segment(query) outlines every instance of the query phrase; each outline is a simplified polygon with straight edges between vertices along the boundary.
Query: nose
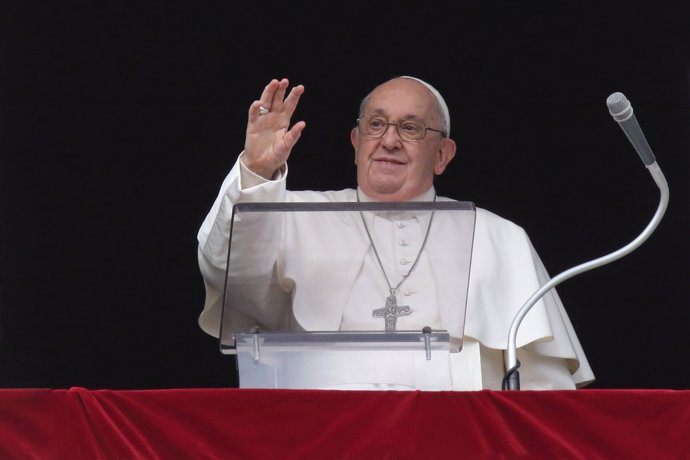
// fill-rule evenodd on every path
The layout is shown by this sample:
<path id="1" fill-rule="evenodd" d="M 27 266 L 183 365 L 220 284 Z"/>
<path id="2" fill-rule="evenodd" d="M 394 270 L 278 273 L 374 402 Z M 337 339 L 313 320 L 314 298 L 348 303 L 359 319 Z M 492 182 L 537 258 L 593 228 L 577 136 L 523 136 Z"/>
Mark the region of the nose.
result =
<path id="1" fill-rule="evenodd" d="M 401 138 L 398 131 L 398 124 L 396 123 L 388 122 L 385 130 L 381 138 L 381 144 L 388 148 L 393 148 L 399 146 L 402 142 Z"/>

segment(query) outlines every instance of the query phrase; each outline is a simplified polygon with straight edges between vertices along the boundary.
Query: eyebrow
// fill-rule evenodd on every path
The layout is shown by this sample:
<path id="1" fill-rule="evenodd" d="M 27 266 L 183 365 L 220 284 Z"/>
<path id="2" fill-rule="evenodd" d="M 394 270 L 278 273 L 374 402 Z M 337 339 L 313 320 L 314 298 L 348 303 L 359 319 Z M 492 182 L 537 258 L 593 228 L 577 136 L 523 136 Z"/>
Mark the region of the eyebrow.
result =
<path id="1" fill-rule="evenodd" d="M 415 114 L 408 114 L 398 119 L 401 120 L 408 120 L 415 119 L 421 121 L 425 121 L 425 119 Z M 374 109 L 373 111 L 369 112 L 374 114 L 379 115 L 385 116 L 385 113 L 383 109 Z"/>

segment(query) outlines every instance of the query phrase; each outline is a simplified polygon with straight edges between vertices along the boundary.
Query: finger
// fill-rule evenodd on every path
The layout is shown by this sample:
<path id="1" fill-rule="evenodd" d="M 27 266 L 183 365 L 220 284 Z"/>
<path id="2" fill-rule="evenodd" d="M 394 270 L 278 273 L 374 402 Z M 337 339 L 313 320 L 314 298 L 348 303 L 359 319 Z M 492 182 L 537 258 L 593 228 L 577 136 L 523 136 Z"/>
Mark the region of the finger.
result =
<path id="1" fill-rule="evenodd" d="M 250 121 L 255 121 L 259 116 L 263 115 L 265 110 L 268 110 L 260 100 L 255 100 L 250 106 L 248 115 Z"/>
<path id="2" fill-rule="evenodd" d="M 259 99 L 254 101 L 250 106 L 249 111 L 249 121 L 255 121 L 260 116 L 271 110 L 273 98 L 280 84 L 280 82 L 276 79 L 272 79 L 265 87 Z"/>
<path id="3" fill-rule="evenodd" d="M 269 109 L 271 108 L 273 99 L 277 89 L 280 83 L 277 79 L 272 79 L 266 86 L 263 91 L 259 100 L 260 104 Z"/>
<path id="4" fill-rule="evenodd" d="M 284 78 L 282 80 L 278 81 L 274 91 L 270 102 L 268 108 L 274 111 L 283 111 L 283 103 L 285 96 L 286 91 L 289 85 L 288 79 Z"/>
<path id="5" fill-rule="evenodd" d="M 293 125 L 293 126 L 283 137 L 283 141 L 286 149 L 289 151 L 292 149 L 301 136 L 302 132 L 306 126 L 306 124 L 303 120 Z"/>
<path id="6" fill-rule="evenodd" d="M 303 85 L 298 85 L 293 87 L 284 102 L 284 110 L 288 112 L 291 116 L 295 110 L 297 106 L 301 96 L 305 90 Z"/>

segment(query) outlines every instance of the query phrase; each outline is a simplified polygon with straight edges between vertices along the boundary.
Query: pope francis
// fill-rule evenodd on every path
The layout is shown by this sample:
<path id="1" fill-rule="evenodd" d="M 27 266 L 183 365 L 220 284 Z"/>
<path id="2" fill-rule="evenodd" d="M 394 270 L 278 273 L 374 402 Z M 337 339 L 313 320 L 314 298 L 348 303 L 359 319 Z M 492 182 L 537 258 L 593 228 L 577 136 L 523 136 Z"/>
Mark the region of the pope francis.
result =
<path id="1" fill-rule="evenodd" d="M 240 235 L 233 234 L 233 248 L 251 255 L 257 262 L 257 276 L 270 276 L 276 289 L 253 296 L 230 313 L 229 320 L 238 331 L 257 326 L 270 330 L 334 331 L 361 330 L 420 330 L 425 326 L 448 331 L 452 341 L 462 339 L 461 351 L 450 353 L 449 365 L 453 390 L 500 389 L 505 370 L 503 356 L 512 319 L 526 300 L 550 278 L 523 228 L 487 210 L 477 207 L 468 232 L 473 234 L 469 279 L 462 280 L 462 270 L 443 254 L 453 253 L 454 238 L 467 222 L 427 213 L 371 214 L 347 226 L 333 217 L 316 222 L 287 218 L 278 226 L 266 221 L 250 222 Z M 200 269 L 205 281 L 206 301 L 199 322 L 203 331 L 219 336 L 227 264 L 229 232 L 234 204 L 257 202 L 443 202 L 451 199 L 435 195 L 434 176 L 442 174 L 455 155 L 456 145 L 450 136 L 450 117 L 446 103 L 436 88 L 417 78 L 402 75 L 380 84 L 361 101 L 357 124 L 350 133 L 357 169 L 357 189 L 326 191 L 287 191 L 288 157 L 307 124 L 302 120 L 291 125 L 291 118 L 305 87 L 297 84 L 288 93 L 288 79 L 272 80 L 250 107 L 244 149 L 224 181 L 218 195 L 198 233 Z M 523 321 L 517 338 L 522 389 L 575 389 L 591 383 L 595 379 L 575 332 L 557 293 L 553 289 L 537 302 Z M 338 267 L 337 277 L 325 256 L 312 266 L 297 262 L 300 253 L 324 242 L 324 235 L 331 243 L 329 257 L 338 261 L 338 250 L 350 262 Z M 467 294 L 466 311 L 458 311 L 452 298 L 458 281 Z M 385 310 L 396 313 L 383 319 Z"/>

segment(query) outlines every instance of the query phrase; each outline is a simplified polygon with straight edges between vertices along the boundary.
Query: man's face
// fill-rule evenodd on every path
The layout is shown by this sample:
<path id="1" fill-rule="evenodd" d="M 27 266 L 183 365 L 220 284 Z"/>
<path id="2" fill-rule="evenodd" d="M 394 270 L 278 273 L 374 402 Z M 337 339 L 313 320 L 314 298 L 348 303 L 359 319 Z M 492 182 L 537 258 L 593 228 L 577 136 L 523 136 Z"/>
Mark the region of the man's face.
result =
<path id="1" fill-rule="evenodd" d="M 357 167 L 357 179 L 362 191 L 370 197 L 379 201 L 407 201 L 415 198 L 426 192 L 433 184 L 434 175 L 441 174 L 455 154 L 455 142 L 434 131 L 428 131 L 422 141 L 402 141 L 394 125 L 390 125 L 381 138 L 371 138 L 364 135 L 357 127 L 351 131 L 351 139 L 355 152 L 355 163 Z M 417 81 L 401 78 L 384 83 L 372 92 L 363 111 L 363 115 L 381 117 L 389 122 L 398 122 L 408 120 L 421 121 L 423 125 L 429 128 L 439 129 L 443 126 L 441 116 L 435 97 L 427 88 Z"/>

